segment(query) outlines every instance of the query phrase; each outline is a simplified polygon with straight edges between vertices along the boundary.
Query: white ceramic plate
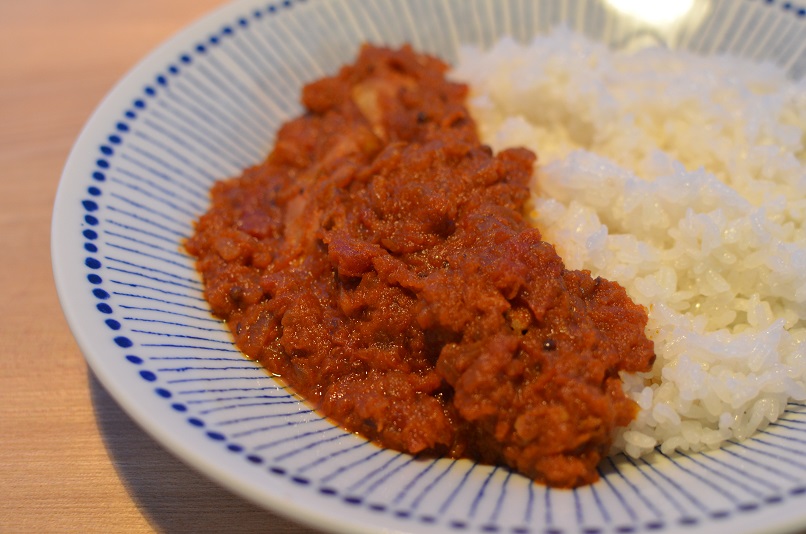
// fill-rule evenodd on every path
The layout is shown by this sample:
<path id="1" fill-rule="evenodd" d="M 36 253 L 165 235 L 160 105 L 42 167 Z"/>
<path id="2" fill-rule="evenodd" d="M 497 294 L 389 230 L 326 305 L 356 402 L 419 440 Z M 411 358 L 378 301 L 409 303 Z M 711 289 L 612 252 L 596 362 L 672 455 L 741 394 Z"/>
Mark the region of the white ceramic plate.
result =
<path id="1" fill-rule="evenodd" d="M 261 505 L 323 529 L 351 532 L 500 532 L 513 533 L 746 532 L 788 531 L 806 527 L 806 405 L 791 405 L 782 420 L 751 439 L 707 454 L 656 456 L 638 461 L 618 457 L 601 465 L 601 482 L 573 491 L 549 490 L 505 469 L 461 461 L 418 458 L 377 447 L 330 424 L 235 350 L 222 324 L 210 317 L 194 267 L 180 245 L 207 204 L 210 184 L 264 158 L 280 123 L 302 111 L 297 101 L 301 85 L 351 61 L 362 41 L 395 45 L 407 42 L 452 62 L 458 43 L 492 44 L 503 33 L 524 40 L 561 23 L 615 47 L 647 40 L 708 54 L 725 52 L 781 64 L 795 80 L 806 72 L 806 9 L 788 2 L 739 0 L 695 2 L 688 14 L 662 29 L 623 15 L 598 0 L 454 0 L 333 0 L 276 2 L 244 0 L 226 6 L 187 29 L 146 58 L 104 100 L 80 136 L 64 170 L 53 218 L 53 266 L 61 301 L 71 327 L 94 372 L 127 412 L 169 449 L 222 484 Z"/>

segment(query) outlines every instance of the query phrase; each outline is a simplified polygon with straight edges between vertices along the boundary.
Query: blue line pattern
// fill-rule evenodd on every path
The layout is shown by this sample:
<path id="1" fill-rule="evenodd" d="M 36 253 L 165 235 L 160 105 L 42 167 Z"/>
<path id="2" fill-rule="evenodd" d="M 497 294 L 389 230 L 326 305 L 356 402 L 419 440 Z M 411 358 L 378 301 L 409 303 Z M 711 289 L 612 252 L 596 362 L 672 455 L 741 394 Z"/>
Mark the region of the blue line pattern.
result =
<path id="1" fill-rule="evenodd" d="M 601 482 L 572 491 L 549 490 L 503 468 L 478 465 L 464 460 L 421 458 L 381 449 L 336 427 L 300 400 L 291 389 L 239 354 L 225 328 L 206 308 L 202 286 L 181 244 L 207 203 L 207 190 L 215 180 L 235 175 L 264 158 L 281 123 L 301 112 L 298 96 L 301 85 L 350 61 L 363 40 L 396 45 L 407 42 L 452 61 L 461 42 L 490 44 L 506 32 L 523 41 L 562 22 L 610 45 L 624 44 L 647 31 L 615 15 L 596 0 L 549 2 L 481 0 L 380 0 L 342 1 L 289 0 L 261 5 L 192 43 L 145 86 L 133 91 L 130 103 L 96 145 L 95 167 L 86 169 L 87 196 L 81 200 L 85 216 L 78 231 L 86 240 L 78 257 L 97 307 L 99 324 L 120 350 L 118 356 L 187 424 L 198 429 L 200 439 L 211 439 L 261 472 L 344 504 L 386 516 L 404 530 L 576 533 L 666 531 L 719 522 L 806 495 L 806 405 L 792 404 L 782 420 L 751 438 L 708 453 L 664 455 L 659 452 L 646 459 L 611 458 L 600 466 Z M 789 2 L 749 0 L 716 2 L 707 22 L 689 33 L 681 32 L 677 45 L 697 52 L 738 54 L 783 65 L 794 80 L 806 74 L 806 10 Z"/>

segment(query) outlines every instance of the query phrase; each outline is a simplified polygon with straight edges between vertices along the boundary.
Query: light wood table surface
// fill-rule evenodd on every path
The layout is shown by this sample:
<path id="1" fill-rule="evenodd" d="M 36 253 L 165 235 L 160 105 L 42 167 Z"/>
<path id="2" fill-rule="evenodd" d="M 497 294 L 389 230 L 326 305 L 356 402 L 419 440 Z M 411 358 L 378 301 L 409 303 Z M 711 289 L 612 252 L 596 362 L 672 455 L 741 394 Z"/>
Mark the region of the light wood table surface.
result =
<path id="1" fill-rule="evenodd" d="M 192 21 L 221 4 L 223 0 L 0 0 L 0 273 L 0 514 L 0 532 L 230 532 L 307 533 L 313 531 L 259 508 L 229 493 L 179 461 L 140 429 L 112 399 L 89 370 L 61 312 L 52 279 L 49 248 L 51 212 L 59 177 L 71 146 L 91 112 L 119 78 L 154 47 Z"/>

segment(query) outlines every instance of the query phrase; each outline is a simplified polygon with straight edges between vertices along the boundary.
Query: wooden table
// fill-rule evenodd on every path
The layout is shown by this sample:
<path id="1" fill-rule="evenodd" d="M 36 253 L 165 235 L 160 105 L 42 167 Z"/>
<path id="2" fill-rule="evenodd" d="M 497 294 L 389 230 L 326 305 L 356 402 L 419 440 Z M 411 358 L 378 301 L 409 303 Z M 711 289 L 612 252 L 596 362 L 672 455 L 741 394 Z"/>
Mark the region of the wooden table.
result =
<path id="1" fill-rule="evenodd" d="M 96 105 L 122 75 L 152 48 L 187 24 L 220 4 L 223 0 L 0 0 L 0 241 L 3 250 L 0 265 L 0 477 L 0 532 L 306 532 L 310 530 L 263 510 L 226 491 L 179 461 L 140 429 L 111 398 L 88 369 L 62 314 L 52 279 L 49 248 L 51 211 L 60 174 L 73 141 Z"/>

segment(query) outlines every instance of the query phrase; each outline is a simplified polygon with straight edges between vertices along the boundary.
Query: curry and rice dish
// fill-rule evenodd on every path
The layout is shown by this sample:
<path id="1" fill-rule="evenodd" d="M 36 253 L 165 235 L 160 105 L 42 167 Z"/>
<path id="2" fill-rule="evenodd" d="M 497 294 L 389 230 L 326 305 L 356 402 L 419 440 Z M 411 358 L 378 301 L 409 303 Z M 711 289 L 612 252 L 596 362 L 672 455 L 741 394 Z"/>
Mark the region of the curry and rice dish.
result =
<path id="1" fill-rule="evenodd" d="M 535 156 L 525 149 L 508 149 L 495 154 L 478 140 L 475 124 L 464 106 L 466 86 L 445 80 L 446 64 L 405 47 L 397 51 L 365 46 L 355 64 L 305 87 L 302 98 L 308 113 L 283 125 L 267 161 L 213 187 L 211 209 L 199 221 L 187 248 L 196 258 L 213 312 L 226 320 L 241 350 L 281 377 L 336 422 L 389 448 L 408 452 L 473 458 L 484 462 L 505 464 L 538 481 L 558 487 L 574 487 L 597 479 L 596 465 L 609 453 L 615 429 L 626 425 L 636 416 L 638 405 L 624 394 L 619 373 L 650 370 L 654 347 L 644 334 L 647 318 L 644 308 L 633 303 L 621 286 L 583 271 L 567 270 L 553 248 L 523 218 Z"/>
<path id="2" fill-rule="evenodd" d="M 465 47 L 452 71 L 442 61 L 404 49 L 363 48 L 355 64 L 303 88 L 304 115 L 283 125 L 269 158 L 240 176 L 214 185 L 210 211 L 201 217 L 186 248 L 197 260 L 212 311 L 226 321 L 240 349 L 294 387 L 328 418 L 387 447 L 415 454 L 465 457 L 508 466 L 548 486 L 573 487 L 596 481 L 599 460 L 618 451 L 637 457 L 653 451 L 698 451 L 746 437 L 781 417 L 789 401 L 806 401 L 806 92 L 772 67 L 660 49 L 618 53 L 569 32 L 555 31 L 523 46 L 505 38 L 487 52 Z"/>

